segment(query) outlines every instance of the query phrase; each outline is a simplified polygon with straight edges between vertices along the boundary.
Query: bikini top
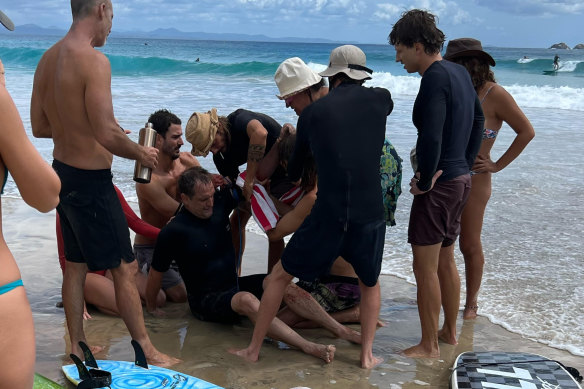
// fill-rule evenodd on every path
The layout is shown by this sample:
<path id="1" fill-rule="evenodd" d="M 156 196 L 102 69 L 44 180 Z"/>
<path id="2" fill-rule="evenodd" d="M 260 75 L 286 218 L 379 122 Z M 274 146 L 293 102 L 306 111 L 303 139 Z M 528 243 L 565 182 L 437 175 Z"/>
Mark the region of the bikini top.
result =
<path id="1" fill-rule="evenodd" d="M 498 136 L 498 131 L 485 128 L 483 132 L 482 139 L 494 139 Z M 484 101 L 492 89 L 495 85 L 491 85 L 488 89 L 483 97 L 480 102 L 482 106 Z"/>

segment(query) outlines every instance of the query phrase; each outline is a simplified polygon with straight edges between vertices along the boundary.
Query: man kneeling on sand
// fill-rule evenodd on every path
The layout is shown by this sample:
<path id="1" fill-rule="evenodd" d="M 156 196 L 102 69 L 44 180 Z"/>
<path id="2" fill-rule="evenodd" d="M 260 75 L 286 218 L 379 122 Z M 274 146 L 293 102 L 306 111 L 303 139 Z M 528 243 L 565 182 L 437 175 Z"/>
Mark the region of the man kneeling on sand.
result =
<path id="1" fill-rule="evenodd" d="M 178 187 L 183 206 L 176 216 L 161 231 L 158 237 L 148 278 L 146 295 L 148 311 L 156 315 L 162 313 L 156 306 L 156 297 L 161 285 L 162 274 L 169 268 L 171 261 L 175 260 L 186 287 L 191 311 L 200 320 L 224 323 L 235 323 L 243 314 L 255 322 L 263 289 L 262 285 L 265 275 L 261 274 L 241 277 L 237 276 L 237 263 L 231 237 L 229 214 L 237 206 L 240 193 L 231 189 L 215 190 L 211 176 L 206 170 L 200 167 L 194 167 L 186 170 L 179 178 Z M 360 344 L 361 338 L 359 333 L 344 326 L 332 319 L 309 294 L 292 283 L 287 289 L 284 301 L 298 314 L 323 326 L 339 337 Z M 322 359 L 329 364 L 334 358 L 335 346 L 313 343 L 303 338 L 279 319 L 274 317 L 269 327 L 268 336 L 298 348 L 306 353 Z"/>

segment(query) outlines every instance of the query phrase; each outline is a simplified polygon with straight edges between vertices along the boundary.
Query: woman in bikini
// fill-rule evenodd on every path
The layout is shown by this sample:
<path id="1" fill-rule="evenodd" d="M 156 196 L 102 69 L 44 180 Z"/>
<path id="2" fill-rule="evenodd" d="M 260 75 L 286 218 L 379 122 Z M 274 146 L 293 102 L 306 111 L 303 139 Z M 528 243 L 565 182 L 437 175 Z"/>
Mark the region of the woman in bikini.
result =
<path id="1" fill-rule="evenodd" d="M 18 266 L 3 237 L 1 224 L 0 227 L 0 351 L 0 386 L 10 388 L 29 388 L 33 386 L 35 360 L 35 338 L 32 313 L 23 284 Z M 0 61 L 0 116 L 2 120 L 0 134 L 0 179 L 3 191 L 9 171 L 24 201 L 29 205 L 42 212 L 48 212 L 56 207 L 59 201 L 60 180 L 49 164 L 45 162 L 29 140 L 14 102 L 5 87 L 4 67 Z M 6 16 L 0 12 L 0 20 L 5 26 Z"/>
<path id="2" fill-rule="evenodd" d="M 469 73 L 482 106 L 485 118 L 485 126 L 481 148 L 472 169 L 472 187 L 470 196 L 462 214 L 460 240 L 460 248 L 464 256 L 466 279 L 466 301 L 463 315 L 463 319 L 473 319 L 477 317 L 478 295 L 482 278 L 484 263 L 484 257 L 481 240 L 481 233 L 485 209 L 491 194 L 491 175 L 500 171 L 516 159 L 535 135 L 534 129 L 511 95 L 501 86 L 497 84 L 490 66 L 495 66 L 495 60 L 482 49 L 481 41 L 469 38 L 451 40 L 448 44 L 444 59 L 463 65 Z M 490 152 L 504 121 L 517 133 L 515 139 L 497 161 L 491 161 Z"/>

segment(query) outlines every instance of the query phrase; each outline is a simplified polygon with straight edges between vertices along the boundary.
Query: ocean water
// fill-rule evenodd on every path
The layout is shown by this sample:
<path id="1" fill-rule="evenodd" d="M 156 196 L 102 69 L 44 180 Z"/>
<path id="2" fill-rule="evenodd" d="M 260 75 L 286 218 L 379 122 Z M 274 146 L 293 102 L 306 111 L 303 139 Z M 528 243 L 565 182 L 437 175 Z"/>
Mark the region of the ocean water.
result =
<path id="1" fill-rule="evenodd" d="M 581 131 L 584 120 L 584 51 L 486 47 L 498 63 L 494 69 L 497 80 L 510 92 L 531 121 L 536 131 L 536 137 L 518 159 L 504 170 L 493 176 L 493 193 L 484 219 L 483 242 L 486 264 L 478 311 L 494 322 L 525 337 L 584 357 L 584 284 L 581 279 L 584 260 L 581 234 L 584 230 L 584 196 L 581 182 L 584 170 L 580 153 L 584 147 Z M 110 59 L 112 67 L 112 88 L 115 113 L 122 126 L 133 131 L 129 136 L 134 140 L 150 114 L 160 108 L 170 109 L 186 122 L 193 111 L 205 111 L 213 107 L 225 115 L 240 107 L 265 113 L 282 123 L 296 123 L 297 116 L 275 97 L 277 90 L 272 77 L 280 62 L 291 56 L 299 56 L 316 70 L 325 69 L 333 44 L 274 43 L 171 40 L 111 39 L 102 50 Z M 412 255 L 407 240 L 407 224 L 412 197 L 407 190 L 411 168 L 407 157 L 416 140 L 416 131 L 411 122 L 412 105 L 418 90 L 420 76 L 407 74 L 400 64 L 396 63 L 394 49 L 388 45 L 360 45 L 367 55 L 368 64 L 375 72 L 367 85 L 385 87 L 391 91 L 396 106 L 387 123 L 387 135 L 404 160 L 404 193 L 398 202 L 397 225 L 387 230 L 383 272 L 415 283 L 411 267 Z M 52 141 L 32 138 L 29 113 L 33 74 L 42 53 L 56 41 L 56 37 L 24 37 L 9 35 L 0 40 L 0 56 L 6 68 L 7 87 L 15 101 L 31 139 L 47 161 L 51 161 Z M 132 177 L 134 162 L 115 157 L 113 166 L 114 180 L 131 202 L 136 199 Z M 494 160 L 501 155 L 513 140 L 514 132 L 505 124 L 492 151 Z M 560 55 L 562 67 L 555 75 L 543 75 L 544 70 L 551 70 L 554 54 Z M 10 178 L 4 196 L 19 196 Z M 211 158 L 200 159 L 203 166 L 215 171 Z M 457 249 L 457 260 L 462 278 L 465 272 L 462 258 Z M 259 229 L 251 223 L 248 229 L 259 234 Z"/>

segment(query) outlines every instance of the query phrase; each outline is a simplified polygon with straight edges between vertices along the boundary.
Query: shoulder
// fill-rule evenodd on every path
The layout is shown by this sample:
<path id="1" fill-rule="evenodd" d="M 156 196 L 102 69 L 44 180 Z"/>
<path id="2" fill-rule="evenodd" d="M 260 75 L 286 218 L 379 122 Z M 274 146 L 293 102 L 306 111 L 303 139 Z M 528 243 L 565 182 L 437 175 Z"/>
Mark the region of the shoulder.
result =
<path id="1" fill-rule="evenodd" d="M 179 155 L 179 160 L 182 165 L 187 169 L 194 166 L 200 166 L 200 164 L 196 157 L 194 156 L 189 152 L 181 152 Z"/>

